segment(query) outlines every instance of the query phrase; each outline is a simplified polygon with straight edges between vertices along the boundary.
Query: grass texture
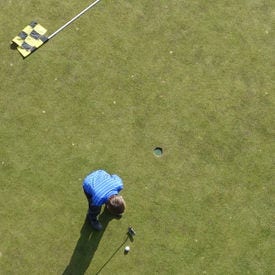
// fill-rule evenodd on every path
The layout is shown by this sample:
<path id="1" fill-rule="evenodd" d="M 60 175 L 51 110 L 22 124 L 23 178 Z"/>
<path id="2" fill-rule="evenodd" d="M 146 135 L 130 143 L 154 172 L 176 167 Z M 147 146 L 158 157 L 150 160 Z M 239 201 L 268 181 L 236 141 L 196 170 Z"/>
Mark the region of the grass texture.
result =
<path id="1" fill-rule="evenodd" d="M 184 0 L 116 1 L 104 0 L 26 59 L 22 59 L 18 53 L 9 49 L 9 41 L 29 22 L 36 20 L 52 33 L 88 5 L 90 1 L 47 1 L 35 0 L 16 1 L 1 1 L 1 54 L 0 78 L 1 82 L 0 115 L 0 218 L 0 274 L 149 274 L 270 274 L 275 271 L 272 256 L 272 244 L 274 237 L 274 124 L 274 31 L 271 27 L 274 20 L 274 3 L 268 0 L 218 1 L 188 1 Z M 105 229 L 100 233 L 93 232 L 84 222 L 88 203 L 82 192 L 82 180 L 90 172 L 100 168 L 123 178 L 125 188 L 122 193 L 127 203 L 127 211 L 121 220 L 111 220 L 103 214 L 101 218 Z M 137 233 L 133 242 L 125 238 L 128 225 L 133 225 Z M 155 147 L 163 148 L 163 155 L 157 158 L 152 152 Z M 123 249 L 125 245 L 131 245 L 131 251 L 124 256 Z"/>

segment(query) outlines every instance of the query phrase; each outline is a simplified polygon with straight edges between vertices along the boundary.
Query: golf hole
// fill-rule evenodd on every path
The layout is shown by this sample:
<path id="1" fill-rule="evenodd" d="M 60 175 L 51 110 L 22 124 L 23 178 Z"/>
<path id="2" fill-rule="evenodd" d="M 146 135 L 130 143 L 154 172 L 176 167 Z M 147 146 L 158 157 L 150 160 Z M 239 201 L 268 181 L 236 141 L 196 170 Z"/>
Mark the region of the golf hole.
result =
<path id="1" fill-rule="evenodd" d="M 156 147 L 153 151 L 154 155 L 158 157 L 162 156 L 163 152 L 163 149 L 160 147 Z"/>

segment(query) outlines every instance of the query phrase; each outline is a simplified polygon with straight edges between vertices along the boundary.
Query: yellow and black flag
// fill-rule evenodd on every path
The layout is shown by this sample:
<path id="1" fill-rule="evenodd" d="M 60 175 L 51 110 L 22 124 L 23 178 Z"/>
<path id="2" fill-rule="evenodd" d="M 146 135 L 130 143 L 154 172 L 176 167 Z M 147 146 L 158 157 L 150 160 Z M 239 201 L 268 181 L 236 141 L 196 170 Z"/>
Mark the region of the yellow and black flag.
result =
<path id="1" fill-rule="evenodd" d="M 12 42 L 16 47 L 23 57 L 27 57 L 29 55 L 33 52 L 43 44 L 48 41 L 48 37 L 45 36 L 45 33 L 48 31 L 42 26 L 33 20 L 29 25 L 24 28 L 12 41 Z"/>
<path id="2" fill-rule="evenodd" d="M 95 1 L 69 21 L 62 26 L 53 33 L 47 37 L 45 35 L 47 31 L 46 29 L 36 22 L 34 21 L 32 22 L 27 26 L 13 39 L 11 44 L 11 48 L 16 48 L 21 54 L 24 58 L 31 54 L 33 52 L 42 45 L 58 34 L 60 32 L 81 16 L 99 2 L 102 0 L 95 0 Z"/>

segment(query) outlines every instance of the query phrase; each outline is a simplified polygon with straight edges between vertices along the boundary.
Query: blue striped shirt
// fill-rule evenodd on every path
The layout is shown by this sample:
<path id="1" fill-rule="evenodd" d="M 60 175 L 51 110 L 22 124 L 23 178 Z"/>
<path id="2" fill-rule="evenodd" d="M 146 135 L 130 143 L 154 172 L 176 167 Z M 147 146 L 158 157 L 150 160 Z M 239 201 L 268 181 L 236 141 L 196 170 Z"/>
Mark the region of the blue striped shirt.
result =
<path id="1" fill-rule="evenodd" d="M 117 195 L 123 188 L 123 183 L 120 177 L 116 175 L 111 175 L 106 172 L 102 170 L 98 170 L 94 172 L 93 172 L 86 177 L 83 182 L 83 187 L 86 193 L 87 193 L 92 196 L 92 204 L 96 206 L 100 206 L 106 203 L 109 198 L 113 195 Z"/>

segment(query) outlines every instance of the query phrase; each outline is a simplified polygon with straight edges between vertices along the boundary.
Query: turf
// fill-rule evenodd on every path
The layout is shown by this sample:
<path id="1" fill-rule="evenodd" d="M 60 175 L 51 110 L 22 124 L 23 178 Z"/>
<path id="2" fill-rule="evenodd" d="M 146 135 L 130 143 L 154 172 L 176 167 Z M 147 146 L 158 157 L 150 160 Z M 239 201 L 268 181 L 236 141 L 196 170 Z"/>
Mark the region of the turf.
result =
<path id="1" fill-rule="evenodd" d="M 272 274 L 274 267 L 272 250 L 274 241 L 274 103 L 274 31 L 271 27 L 274 20 L 274 3 L 268 0 L 216 1 L 153 0 L 149 1 L 103 1 L 28 58 L 23 60 L 18 53 L 9 49 L 9 41 L 30 21 L 37 20 L 51 33 L 87 6 L 90 1 L 1 1 L 1 54 L 0 179 L 1 183 L 0 204 L 0 274 L 166 274 Z M 83 178 L 91 171 L 100 168 L 119 175 L 124 179 L 125 188 L 122 193 L 127 203 L 127 211 L 122 219 L 115 220 L 105 215 L 101 217 L 105 230 L 100 233 L 93 232 L 84 224 L 87 205 L 81 186 Z M 125 239 L 128 225 L 133 225 L 137 233 L 133 242 Z M 153 152 L 155 147 L 163 147 L 163 155 L 157 158 Z M 126 244 L 131 246 L 130 254 L 124 255 L 123 248 Z"/>

